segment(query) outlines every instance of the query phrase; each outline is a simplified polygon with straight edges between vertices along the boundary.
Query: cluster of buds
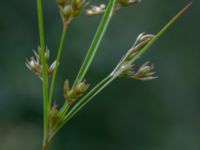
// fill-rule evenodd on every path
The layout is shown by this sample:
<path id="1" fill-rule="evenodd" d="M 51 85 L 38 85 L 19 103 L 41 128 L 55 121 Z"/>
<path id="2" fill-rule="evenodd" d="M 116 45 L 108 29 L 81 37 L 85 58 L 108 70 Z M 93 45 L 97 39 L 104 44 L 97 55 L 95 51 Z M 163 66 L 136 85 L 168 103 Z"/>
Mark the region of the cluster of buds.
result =
<path id="1" fill-rule="evenodd" d="M 105 13 L 106 5 L 105 4 L 101 4 L 98 6 L 93 5 L 89 6 L 92 7 L 86 11 L 86 15 L 89 16 L 98 15 L 103 13 L 104 11 Z"/>
<path id="2" fill-rule="evenodd" d="M 124 60 L 126 62 L 130 61 L 133 57 L 145 47 L 154 37 L 154 36 L 153 34 L 149 34 L 141 33 L 141 35 L 140 33 L 138 37 L 137 37 L 135 42 L 131 48 L 128 52 Z"/>
<path id="3" fill-rule="evenodd" d="M 84 94 L 87 90 L 89 87 L 90 86 L 86 83 L 85 79 L 83 82 L 81 82 L 75 86 L 70 89 L 69 85 L 69 81 L 67 80 L 65 80 L 64 85 L 64 97 L 67 102 L 69 106 L 71 106 L 73 102 L 77 100 L 77 98 L 78 98 Z"/>
<path id="4" fill-rule="evenodd" d="M 84 7 L 86 6 L 86 1 L 84 0 L 56 0 L 57 3 L 60 10 L 61 15 L 64 22 L 68 24 L 68 23 L 72 22 L 71 21 L 74 17 L 79 15 Z"/>
<path id="5" fill-rule="evenodd" d="M 152 76 L 155 74 L 152 71 L 154 67 L 148 63 L 146 63 L 140 67 L 140 68 L 136 73 L 134 70 L 135 66 L 136 65 L 132 64 L 132 61 L 143 48 L 154 38 L 154 35 L 150 34 L 147 34 L 141 33 L 137 38 L 135 42 L 131 48 L 121 60 L 115 69 L 112 73 L 111 75 L 115 76 L 126 77 L 130 77 L 135 79 L 144 80 L 148 80 L 157 78 Z"/>
<path id="6" fill-rule="evenodd" d="M 149 63 L 150 62 L 148 62 L 144 63 L 136 72 L 135 69 L 135 65 L 133 65 L 129 68 L 121 73 L 120 76 L 121 77 L 126 77 L 133 78 L 137 80 L 147 81 L 148 80 L 152 80 L 157 78 L 158 77 L 154 76 L 155 72 L 153 71 L 154 67 L 154 65 Z"/>
<path id="7" fill-rule="evenodd" d="M 136 79 L 145 81 L 148 80 L 156 79 L 158 77 L 154 76 L 155 72 L 153 71 L 154 67 L 154 65 L 149 63 L 150 62 L 147 62 L 143 64 L 138 70 L 135 74 L 134 77 Z"/>
<path id="8" fill-rule="evenodd" d="M 27 68 L 42 80 L 42 58 L 41 49 L 42 48 L 38 47 L 38 52 L 37 52 L 33 50 L 34 56 L 33 56 L 28 60 L 27 58 L 25 65 L 26 63 Z M 48 63 L 49 61 L 50 53 L 47 47 L 45 54 L 45 56 L 47 71 L 47 75 L 50 76 L 51 76 L 54 70 L 56 65 L 56 61 L 54 61 L 49 67 Z"/>

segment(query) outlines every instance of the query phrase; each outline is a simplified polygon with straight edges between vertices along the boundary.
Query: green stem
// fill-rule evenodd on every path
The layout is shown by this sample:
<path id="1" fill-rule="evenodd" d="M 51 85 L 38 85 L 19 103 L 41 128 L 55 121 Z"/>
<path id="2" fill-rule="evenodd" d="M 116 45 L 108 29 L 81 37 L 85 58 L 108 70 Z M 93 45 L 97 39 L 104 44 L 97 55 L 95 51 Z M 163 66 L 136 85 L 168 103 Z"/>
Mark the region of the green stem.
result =
<path id="1" fill-rule="evenodd" d="M 45 139 L 46 134 L 47 136 L 48 128 L 48 80 L 47 69 L 45 55 L 45 45 L 44 32 L 43 17 L 42 4 L 42 0 L 37 0 L 38 17 L 39 29 L 40 43 L 41 49 L 42 65 L 42 73 L 43 89 L 43 105 L 44 109 L 43 107 L 44 115 L 44 141 Z"/>
<path id="2" fill-rule="evenodd" d="M 93 60 L 101 42 L 108 26 L 112 17 L 115 6 L 117 0 L 110 0 L 103 17 L 96 33 L 94 37 L 90 47 L 85 58 L 84 62 L 83 62 L 78 74 L 73 85 L 73 87 L 82 81 L 90 66 Z"/>
<path id="3" fill-rule="evenodd" d="M 187 5 L 175 16 L 161 29 L 151 41 L 140 51 L 138 53 L 130 62 L 130 64 L 131 64 L 137 60 L 143 53 L 147 51 L 147 49 L 149 49 L 161 36 L 170 26 L 174 24 L 174 23 L 183 13 L 184 12 L 192 5 L 192 2 Z"/>
<path id="4" fill-rule="evenodd" d="M 49 107 L 51 106 L 53 95 L 54 86 L 57 72 L 59 64 L 60 59 L 62 52 L 65 38 L 67 29 L 67 25 L 65 22 L 64 25 L 63 30 L 60 42 L 58 51 L 56 60 L 56 64 L 55 69 L 53 73 L 52 78 L 50 89 L 49 96 Z"/>

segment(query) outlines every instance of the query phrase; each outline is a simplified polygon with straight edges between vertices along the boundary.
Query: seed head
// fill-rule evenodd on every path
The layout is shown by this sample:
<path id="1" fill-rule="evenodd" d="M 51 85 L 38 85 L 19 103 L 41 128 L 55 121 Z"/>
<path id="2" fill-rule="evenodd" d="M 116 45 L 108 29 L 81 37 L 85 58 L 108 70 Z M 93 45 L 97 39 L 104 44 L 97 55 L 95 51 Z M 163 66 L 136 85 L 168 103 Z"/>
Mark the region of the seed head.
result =
<path id="1" fill-rule="evenodd" d="M 153 68 L 154 68 L 153 65 L 150 65 L 149 62 L 148 62 L 141 66 L 139 70 L 137 71 L 134 70 L 135 64 L 131 64 L 134 62 L 132 62 L 135 57 L 137 57 L 137 54 L 151 41 L 154 37 L 154 35 L 150 34 L 146 34 L 142 33 L 137 37 L 135 42 L 131 48 L 128 51 L 125 55 L 120 61 L 114 70 L 111 74 L 112 76 L 119 77 L 128 77 L 141 80 L 147 80 L 154 79 L 157 77 L 153 77 L 154 72 L 152 72 Z"/>
<path id="2" fill-rule="evenodd" d="M 69 106 L 80 97 L 86 92 L 89 87 L 89 86 L 86 82 L 86 80 L 85 80 L 82 82 L 81 82 L 74 87 L 73 86 L 70 90 L 69 83 L 69 81 L 67 80 L 65 80 L 64 85 L 64 90 L 63 88 L 64 93 L 63 95 Z"/>
<path id="3" fill-rule="evenodd" d="M 128 52 L 127 51 L 126 57 L 124 61 L 128 62 L 129 61 L 133 58 L 134 58 L 136 54 L 144 48 L 154 37 L 154 35 L 152 34 L 147 34 L 141 33 L 136 39 L 135 43 L 133 45 Z"/>
<path id="4" fill-rule="evenodd" d="M 65 23 L 65 25 L 69 24 L 72 20 L 72 19 L 80 14 L 83 9 L 87 4 L 85 0 L 58 0 L 56 1 L 60 11 L 60 13 L 64 23 Z"/>
<path id="5" fill-rule="evenodd" d="M 154 65 L 149 63 L 150 62 L 147 62 L 143 64 L 138 70 L 135 74 L 134 77 L 136 79 L 145 81 L 148 80 L 156 79 L 158 77 L 154 76 L 152 76 L 156 73 L 152 70 L 154 69 Z"/>
<path id="6" fill-rule="evenodd" d="M 147 81 L 148 80 L 156 79 L 158 77 L 154 76 L 152 76 L 156 73 L 152 70 L 154 69 L 154 65 L 149 63 L 150 62 L 147 62 L 143 64 L 138 70 L 139 71 L 135 71 L 135 65 L 133 65 L 128 68 L 121 73 L 119 77 L 126 77 L 133 78 L 139 80 Z"/>
<path id="7" fill-rule="evenodd" d="M 42 48 L 38 47 L 38 52 L 37 52 L 33 50 L 34 56 L 31 57 L 30 60 L 27 59 L 25 64 L 30 71 L 32 72 L 42 80 L 42 62 L 41 49 Z M 50 68 L 48 62 L 49 62 L 50 52 L 48 48 L 46 48 L 45 57 L 47 69 L 47 75 L 50 76 L 51 76 L 56 66 L 56 62 L 57 63 L 55 60 L 50 66 Z"/>

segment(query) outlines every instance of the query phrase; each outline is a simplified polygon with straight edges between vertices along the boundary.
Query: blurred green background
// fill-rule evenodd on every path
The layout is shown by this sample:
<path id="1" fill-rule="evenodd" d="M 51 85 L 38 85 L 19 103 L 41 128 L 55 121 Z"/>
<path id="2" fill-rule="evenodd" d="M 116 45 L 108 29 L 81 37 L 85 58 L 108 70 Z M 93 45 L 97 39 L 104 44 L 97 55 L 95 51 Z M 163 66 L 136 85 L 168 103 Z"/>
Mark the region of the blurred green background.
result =
<path id="1" fill-rule="evenodd" d="M 155 63 L 156 71 L 159 79 L 147 82 L 136 81 L 129 79 L 119 79 L 110 85 L 72 119 L 59 133 L 55 138 L 51 146 L 51 150 L 165 150 L 200 150 L 200 69 L 199 65 L 200 55 L 199 37 L 200 33 L 200 1 L 196 0 L 190 10 L 185 13 L 137 63 L 140 64 L 148 60 Z M 36 0 L 24 1 L 18 1 L 9 0 L 0 2 L 0 49 L 1 53 L 0 58 L 0 150 L 39 150 L 41 145 L 42 135 L 42 105 L 41 84 L 39 80 L 29 72 L 25 66 L 25 59 L 33 55 L 31 49 L 36 49 L 38 45 L 38 32 L 37 23 Z M 166 1 L 154 0 L 143 0 L 143 2 L 136 6 L 121 10 L 113 19 L 108 30 L 97 55 L 86 77 L 89 83 L 93 86 L 110 72 L 121 57 L 133 43 L 138 34 L 142 32 L 151 33 L 156 33 L 182 8 L 190 1 L 188 0 L 170 0 Z M 65 45 L 56 86 L 55 95 L 57 101 L 62 102 L 62 87 L 64 79 L 68 78 L 72 82 L 79 68 L 95 32 L 101 17 L 87 17 L 83 15 L 80 17 L 76 18 L 70 26 Z M 54 60 L 62 28 L 58 11 L 54 1 L 45 0 L 44 4 L 45 26 L 46 40 L 51 51 L 51 59 Z"/>

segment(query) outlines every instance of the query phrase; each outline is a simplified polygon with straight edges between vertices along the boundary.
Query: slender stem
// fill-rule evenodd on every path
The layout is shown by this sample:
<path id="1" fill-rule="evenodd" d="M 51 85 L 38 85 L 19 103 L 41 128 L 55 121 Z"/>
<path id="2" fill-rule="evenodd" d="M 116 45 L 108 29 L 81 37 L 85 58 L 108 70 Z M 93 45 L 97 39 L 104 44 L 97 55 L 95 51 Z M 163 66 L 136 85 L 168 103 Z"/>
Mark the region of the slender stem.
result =
<path id="1" fill-rule="evenodd" d="M 47 135 L 48 127 L 48 80 L 47 69 L 45 55 L 45 43 L 44 32 L 43 17 L 42 4 L 42 0 L 37 0 L 38 17 L 39 27 L 40 43 L 41 49 L 42 65 L 42 73 L 43 89 L 43 105 L 44 109 L 43 107 L 44 115 L 44 141 L 46 138 L 45 136 Z"/>
<path id="2" fill-rule="evenodd" d="M 49 95 L 49 107 L 51 106 L 53 95 L 54 86 L 57 72 L 59 64 L 60 59 L 62 52 L 65 38 L 67 29 L 67 25 L 65 22 L 64 25 L 63 30 L 60 42 L 58 51 L 57 55 L 56 62 L 55 70 L 54 70 L 51 83 Z"/>
<path id="3" fill-rule="evenodd" d="M 138 53 L 131 61 L 130 64 L 137 60 L 143 53 L 147 51 L 147 49 L 149 49 L 161 36 L 172 24 L 173 26 L 173 24 L 183 13 L 184 12 L 192 5 L 192 2 L 187 5 L 175 16 L 161 29 L 151 41 L 139 52 Z"/>
<path id="4" fill-rule="evenodd" d="M 65 117 L 63 121 L 60 125 L 56 127 L 50 137 L 50 139 L 58 132 L 60 128 L 72 118 L 79 110 L 83 107 L 95 96 L 100 92 L 107 86 L 115 79 L 117 78 L 115 77 L 114 77 L 110 75 L 108 76 L 100 82 L 88 93 L 81 99 L 80 99 L 78 103 L 75 104 L 75 105 L 69 112 Z"/>
<path id="5" fill-rule="evenodd" d="M 77 84 L 81 82 L 82 81 L 90 66 L 93 60 L 101 42 L 109 24 L 112 17 L 115 6 L 117 0 L 110 0 L 103 17 L 96 33 L 94 37 L 90 47 L 85 58 L 84 62 L 83 62 L 78 74 L 73 85 L 73 87 Z"/>

